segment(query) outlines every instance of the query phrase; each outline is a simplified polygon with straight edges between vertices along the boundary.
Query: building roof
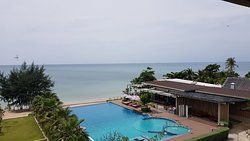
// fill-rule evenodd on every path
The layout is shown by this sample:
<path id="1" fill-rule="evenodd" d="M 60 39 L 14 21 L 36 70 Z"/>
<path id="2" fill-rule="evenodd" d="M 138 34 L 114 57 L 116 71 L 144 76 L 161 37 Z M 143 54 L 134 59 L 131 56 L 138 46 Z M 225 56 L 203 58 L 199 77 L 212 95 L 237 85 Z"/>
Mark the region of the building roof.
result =
<path id="1" fill-rule="evenodd" d="M 219 87 L 219 88 L 223 87 L 220 85 L 207 83 L 194 81 L 189 80 L 179 79 L 173 78 L 175 79 L 161 79 L 163 80 L 167 81 L 165 80 L 169 81 L 178 82 L 189 84 L 192 84 L 202 86 L 215 87 Z"/>
<path id="2" fill-rule="evenodd" d="M 238 98 L 245 99 L 250 99 L 250 91 L 233 89 L 224 88 L 220 88 L 212 87 L 202 86 L 191 84 L 182 83 L 178 82 L 166 81 L 151 81 L 153 82 L 148 82 L 145 84 L 149 85 L 154 86 L 176 90 L 184 92 L 194 92 L 203 94 L 207 94 L 221 96 Z"/>
<path id="3" fill-rule="evenodd" d="M 175 95 L 181 96 L 182 97 L 194 99 L 199 100 L 211 102 L 216 103 L 229 103 L 242 102 L 246 101 L 246 100 L 239 98 L 229 97 L 225 96 L 215 95 L 208 94 L 196 92 L 185 92 L 177 91 L 179 92 L 175 92 Z"/>
<path id="4" fill-rule="evenodd" d="M 250 0 L 223 0 L 229 2 L 240 5 L 250 7 Z"/>
<path id="5" fill-rule="evenodd" d="M 223 86 L 223 88 L 229 88 L 230 90 L 231 86 L 231 83 L 235 83 L 234 84 L 235 89 L 242 90 L 246 90 L 250 91 L 250 79 L 248 78 L 244 78 L 232 77 L 228 77 L 224 83 Z"/>

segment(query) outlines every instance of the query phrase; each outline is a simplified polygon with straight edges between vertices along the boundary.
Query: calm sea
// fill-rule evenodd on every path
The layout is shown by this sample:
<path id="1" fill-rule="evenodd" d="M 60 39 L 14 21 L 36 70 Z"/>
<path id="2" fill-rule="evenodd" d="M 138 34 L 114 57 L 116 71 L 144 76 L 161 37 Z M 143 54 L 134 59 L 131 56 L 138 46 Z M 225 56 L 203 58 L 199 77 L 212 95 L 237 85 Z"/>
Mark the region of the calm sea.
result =
<path id="1" fill-rule="evenodd" d="M 191 68 L 196 71 L 211 63 L 156 63 L 150 64 L 94 64 L 60 65 L 45 65 L 46 71 L 52 78 L 55 82 L 54 90 L 58 95 L 62 101 L 67 102 L 78 102 L 89 99 L 101 98 L 116 97 L 120 96 L 122 93 L 122 91 L 130 81 L 130 80 L 139 75 L 142 69 L 144 69 L 149 66 L 155 70 L 157 78 L 161 78 L 163 74 L 173 71 L 179 71 L 186 68 Z M 250 69 L 250 62 L 240 62 L 237 71 L 242 76 L 247 73 Z M 8 73 L 14 66 L 0 65 L 0 71 L 5 71 L 3 72 Z M 220 64 L 224 69 L 224 63 L 217 63 Z"/>

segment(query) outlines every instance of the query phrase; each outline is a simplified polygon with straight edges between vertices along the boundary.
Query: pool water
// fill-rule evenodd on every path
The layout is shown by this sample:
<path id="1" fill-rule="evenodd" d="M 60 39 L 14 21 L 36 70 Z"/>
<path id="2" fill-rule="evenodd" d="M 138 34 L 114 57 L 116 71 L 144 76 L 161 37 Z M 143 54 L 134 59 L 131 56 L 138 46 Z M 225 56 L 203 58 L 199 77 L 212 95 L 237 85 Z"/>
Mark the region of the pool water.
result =
<path id="1" fill-rule="evenodd" d="M 131 140 L 135 138 L 143 136 L 148 137 L 152 137 L 158 134 L 155 132 L 160 132 L 164 130 L 174 134 L 170 134 L 164 135 L 164 139 L 170 138 L 174 136 L 188 133 L 190 129 L 183 127 L 175 127 L 179 125 L 174 121 L 166 119 L 158 118 L 150 118 L 146 115 L 144 115 L 111 103 L 105 103 L 103 104 L 98 104 L 87 106 L 77 107 L 71 108 L 72 112 L 77 115 L 79 119 L 86 119 L 80 126 L 86 127 L 87 131 L 91 137 L 95 140 L 100 140 L 104 136 L 112 132 L 116 132 L 128 137 Z M 168 128 L 164 128 L 167 124 Z"/>

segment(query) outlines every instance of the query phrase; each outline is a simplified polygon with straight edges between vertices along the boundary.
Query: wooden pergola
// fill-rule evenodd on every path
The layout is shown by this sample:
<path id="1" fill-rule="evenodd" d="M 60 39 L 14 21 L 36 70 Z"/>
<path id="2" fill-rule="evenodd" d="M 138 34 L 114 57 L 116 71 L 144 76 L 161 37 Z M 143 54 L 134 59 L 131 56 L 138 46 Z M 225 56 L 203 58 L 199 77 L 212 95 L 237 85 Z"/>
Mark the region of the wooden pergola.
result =
<path id="1" fill-rule="evenodd" d="M 250 7 L 250 0 L 222 0 L 225 1 L 230 2 L 236 4 L 248 7 Z"/>

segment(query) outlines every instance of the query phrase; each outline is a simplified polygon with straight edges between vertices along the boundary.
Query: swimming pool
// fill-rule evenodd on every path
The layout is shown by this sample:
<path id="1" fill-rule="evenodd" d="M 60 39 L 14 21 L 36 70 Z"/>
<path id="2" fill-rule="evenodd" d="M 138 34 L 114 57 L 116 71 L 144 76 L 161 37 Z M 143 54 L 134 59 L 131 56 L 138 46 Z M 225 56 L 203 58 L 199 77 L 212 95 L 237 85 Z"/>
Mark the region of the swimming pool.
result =
<path id="1" fill-rule="evenodd" d="M 156 136 L 157 132 L 163 131 L 163 127 L 169 126 L 165 128 L 167 132 L 170 132 L 170 134 L 164 135 L 164 139 L 170 138 L 177 135 L 186 134 L 189 132 L 189 129 L 184 127 L 176 127 L 180 125 L 174 121 L 166 119 L 160 118 L 152 118 L 122 107 L 115 104 L 109 103 L 105 103 L 103 104 L 98 104 L 86 106 L 78 107 L 71 108 L 72 112 L 77 115 L 79 119 L 85 119 L 81 126 L 86 127 L 88 133 L 94 140 L 99 139 L 111 132 L 117 132 L 125 136 L 129 137 L 131 140 L 135 138 L 143 136 L 150 137 Z"/>

